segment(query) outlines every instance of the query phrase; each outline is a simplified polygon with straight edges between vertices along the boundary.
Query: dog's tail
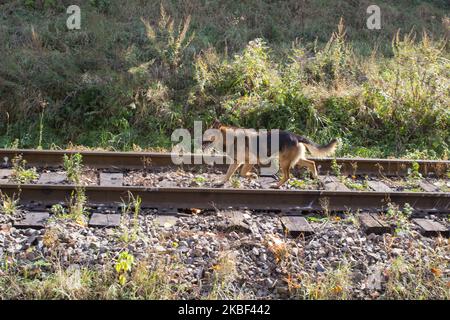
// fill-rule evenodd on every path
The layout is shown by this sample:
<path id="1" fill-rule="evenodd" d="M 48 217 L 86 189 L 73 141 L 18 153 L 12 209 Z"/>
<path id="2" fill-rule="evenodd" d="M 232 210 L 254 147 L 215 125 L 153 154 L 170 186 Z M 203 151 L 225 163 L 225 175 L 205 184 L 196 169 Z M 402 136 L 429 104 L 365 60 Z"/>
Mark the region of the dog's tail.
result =
<path id="1" fill-rule="evenodd" d="M 319 157 L 323 157 L 328 156 L 334 154 L 335 151 L 337 147 L 338 141 L 339 140 L 335 139 L 331 140 L 328 144 L 324 145 L 320 145 L 312 141 L 305 137 L 298 135 L 297 134 L 297 138 L 298 142 L 303 143 L 311 154 L 314 156 Z"/>

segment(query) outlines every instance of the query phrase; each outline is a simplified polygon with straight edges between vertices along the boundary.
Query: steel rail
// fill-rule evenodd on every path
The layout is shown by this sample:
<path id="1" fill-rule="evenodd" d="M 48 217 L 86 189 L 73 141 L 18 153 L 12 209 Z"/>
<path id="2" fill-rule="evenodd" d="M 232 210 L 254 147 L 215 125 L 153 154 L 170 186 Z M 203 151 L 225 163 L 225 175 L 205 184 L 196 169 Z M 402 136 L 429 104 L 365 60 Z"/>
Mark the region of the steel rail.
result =
<path id="1" fill-rule="evenodd" d="M 168 153 L 138 152 L 120 152 L 86 151 L 60 150 L 0 149 L 0 162 L 4 165 L 10 165 L 11 159 L 18 155 L 22 155 L 29 165 L 39 167 L 57 167 L 62 165 L 64 154 L 71 154 L 80 153 L 83 157 L 83 164 L 88 167 L 100 169 L 142 169 L 150 167 L 161 167 L 174 166 L 172 159 L 172 154 Z M 380 174 L 387 176 L 403 176 L 407 175 L 414 162 L 419 163 L 419 172 L 424 175 L 432 174 L 443 177 L 450 168 L 450 161 L 424 160 L 384 159 L 342 158 L 337 158 L 336 161 L 341 167 L 341 173 L 346 175 L 355 173 L 363 175 Z M 332 159 L 328 158 L 322 159 L 310 158 L 315 161 L 320 174 L 325 174 L 332 171 Z M 206 165 L 202 160 L 202 155 L 189 155 L 190 163 L 194 163 L 194 165 L 182 165 L 188 167 Z M 224 164 L 224 157 L 220 156 L 205 156 L 209 161 L 216 160 L 221 160 Z M 217 165 L 218 168 L 225 168 L 226 165 Z"/>
<path id="2" fill-rule="evenodd" d="M 450 193 L 436 192 L 392 192 L 388 193 L 360 191 L 333 191 L 311 190 L 300 191 L 284 190 L 266 190 L 211 188 L 166 188 L 128 187 L 85 186 L 84 190 L 90 205 L 102 205 L 109 206 L 113 204 L 118 205 L 128 199 L 130 193 L 141 198 L 143 207 L 152 208 L 176 208 L 224 209 L 233 208 L 240 209 L 245 208 L 257 210 L 303 210 L 307 211 L 322 210 L 383 210 L 391 202 L 401 206 L 408 202 L 415 210 L 442 213 L 450 213 Z M 75 189 L 74 185 L 46 185 L 26 184 L 21 186 L 14 184 L 1 184 L 0 189 L 4 194 L 20 196 L 20 203 L 25 204 L 33 204 L 37 206 L 48 206 L 58 203 L 67 202 Z"/>

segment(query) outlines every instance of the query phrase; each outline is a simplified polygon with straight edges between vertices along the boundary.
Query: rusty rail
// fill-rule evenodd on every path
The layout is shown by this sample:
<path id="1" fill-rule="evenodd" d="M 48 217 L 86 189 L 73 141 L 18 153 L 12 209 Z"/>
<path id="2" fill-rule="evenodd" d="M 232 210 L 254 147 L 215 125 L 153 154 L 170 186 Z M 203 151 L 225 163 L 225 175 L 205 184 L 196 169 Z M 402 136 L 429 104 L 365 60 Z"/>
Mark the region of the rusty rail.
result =
<path id="1" fill-rule="evenodd" d="M 62 165 L 62 159 L 65 154 L 71 154 L 78 153 L 82 154 L 84 166 L 101 169 L 107 168 L 128 169 L 143 169 L 149 167 L 159 167 L 174 166 L 170 153 L 132 152 L 74 151 L 64 150 L 18 150 L 0 149 L 0 162 L 4 165 L 10 164 L 11 159 L 15 156 L 21 154 L 30 166 L 45 167 L 57 167 Z M 402 176 L 406 175 L 414 162 L 419 163 L 419 172 L 426 176 L 432 174 L 443 177 L 450 168 L 450 161 L 422 160 L 382 159 L 342 158 L 336 158 L 337 163 L 342 166 L 341 169 L 342 174 L 380 174 L 387 176 Z M 320 159 L 310 158 L 316 162 L 320 174 L 325 174 L 331 171 L 332 163 L 332 158 Z M 202 155 L 191 155 L 192 163 L 195 158 L 201 159 Z M 209 156 L 208 159 L 225 159 L 220 156 Z M 224 168 L 226 165 L 217 165 L 218 168 Z M 188 165 L 185 167 L 199 166 L 199 164 L 195 165 Z"/>
<path id="2" fill-rule="evenodd" d="M 224 209 L 233 208 L 240 209 L 245 208 L 257 210 L 303 210 L 307 211 L 320 210 L 384 210 L 390 201 L 401 206 L 408 202 L 415 210 L 440 213 L 450 213 L 450 193 L 436 192 L 393 192 L 387 193 L 359 191 L 332 191 L 312 190 L 302 191 L 280 190 L 267 190 L 207 188 L 159 188 L 86 186 L 84 189 L 90 205 L 118 205 L 129 198 L 129 191 L 135 196 L 141 197 L 143 207 L 154 208 L 176 208 Z M 74 185 L 39 185 L 31 184 L 19 186 L 14 184 L 1 184 L 0 188 L 2 192 L 11 196 L 20 194 L 20 200 L 22 204 L 32 204 L 38 206 L 49 206 L 56 203 L 67 202 L 75 189 Z"/>

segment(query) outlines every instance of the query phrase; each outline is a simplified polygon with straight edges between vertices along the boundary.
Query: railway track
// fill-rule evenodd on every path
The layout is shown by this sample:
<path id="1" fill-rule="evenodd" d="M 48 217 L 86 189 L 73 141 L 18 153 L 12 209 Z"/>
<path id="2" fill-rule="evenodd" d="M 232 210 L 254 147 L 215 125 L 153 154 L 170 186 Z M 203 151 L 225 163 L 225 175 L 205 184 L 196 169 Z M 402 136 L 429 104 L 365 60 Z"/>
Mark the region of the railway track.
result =
<path id="1" fill-rule="evenodd" d="M 250 238 L 255 247 L 241 256 L 246 257 L 254 253 L 259 262 L 260 250 L 266 250 L 262 238 L 291 244 L 293 250 L 302 242 L 310 257 L 314 269 L 318 260 L 327 261 L 319 252 L 322 247 L 330 247 L 330 242 L 335 241 L 332 247 L 337 257 L 346 256 L 339 246 L 344 241 L 343 250 L 361 251 L 353 261 L 379 259 L 373 248 L 377 239 L 389 239 L 400 230 L 411 230 L 400 236 L 408 243 L 430 237 L 437 237 L 436 243 L 449 236 L 448 218 L 444 215 L 450 212 L 449 174 L 449 161 L 418 161 L 419 167 L 411 160 L 337 159 L 335 165 L 341 166 L 341 173 L 335 176 L 331 171 L 332 159 L 317 160 L 320 175 L 318 180 L 309 179 L 304 175 L 280 191 L 268 188 L 274 177 L 259 177 L 256 182 L 241 178 L 241 186 L 227 184 L 223 187 L 212 187 L 213 181 L 223 174 L 223 166 L 205 169 L 206 165 L 173 167 L 169 154 L 141 153 L 82 152 L 84 168 L 79 186 L 70 183 L 63 169 L 63 155 L 75 152 L 20 150 L 0 150 L 0 156 L 5 160 L 0 170 L 0 189 L 3 202 L 5 195 L 20 202 L 20 208 L 10 215 L 0 215 L 0 231 L 8 234 L 8 245 L 2 244 L 8 252 L 20 255 L 29 254 L 29 248 L 35 246 L 39 252 L 50 253 L 46 244 L 53 234 L 62 244 L 61 252 L 73 252 L 73 246 L 78 250 L 69 260 L 85 257 L 82 263 L 89 263 L 99 257 L 99 251 L 123 250 L 123 244 L 109 245 L 120 239 L 127 239 L 130 230 L 140 230 L 139 237 L 156 236 L 145 243 L 160 243 L 149 250 L 157 250 L 158 254 L 177 251 L 173 244 L 191 234 L 193 242 L 184 241 L 179 253 L 188 255 L 192 261 L 206 255 L 205 246 L 216 239 L 226 239 L 224 245 L 241 243 L 243 248 L 235 248 L 236 252 L 245 249 Z M 12 178 L 16 167 L 12 167 L 10 160 L 19 154 L 28 162 L 28 166 L 36 167 L 37 178 L 33 182 L 18 184 Z M 74 203 L 81 192 L 88 201 L 71 213 Z M 410 170 L 415 167 L 416 179 L 412 190 L 406 183 L 411 179 Z M 353 190 L 351 186 L 359 181 L 365 181 L 364 190 Z M 171 240 L 170 244 L 155 238 L 159 233 Z M 140 245 L 131 248 L 138 254 L 143 254 L 139 250 L 148 246 Z M 402 215 L 406 208 L 412 214 L 406 220 Z M 395 214 L 379 214 L 393 209 Z M 198 239 L 202 244 L 199 249 L 195 244 Z"/>
<path id="2" fill-rule="evenodd" d="M 94 170 L 93 175 L 101 178 L 84 186 L 84 191 L 91 206 L 119 206 L 130 193 L 141 198 L 143 207 L 158 208 L 173 212 L 182 209 L 190 208 L 209 209 L 228 209 L 277 210 L 297 212 L 325 210 L 338 211 L 352 210 L 373 211 L 385 210 L 389 202 L 402 206 L 407 203 L 419 212 L 450 213 L 450 195 L 448 191 L 448 179 L 446 175 L 450 167 L 450 161 L 420 161 L 389 159 L 335 159 L 340 168 L 342 177 L 350 175 L 366 175 L 371 177 L 365 190 L 354 191 L 331 174 L 332 159 L 315 159 L 320 175 L 320 188 L 314 185 L 308 189 L 273 190 L 268 188 L 268 183 L 275 180 L 269 177 L 262 177 L 267 182 L 259 189 L 233 187 L 222 188 L 199 186 L 195 187 L 187 186 L 181 187 L 165 183 L 165 176 L 160 177 L 161 183 L 154 185 L 134 185 L 124 182 L 124 176 L 132 170 L 145 172 L 158 169 L 175 170 L 169 153 L 106 152 L 82 151 L 83 165 Z M 0 188 L 4 194 L 11 196 L 20 194 L 20 203 L 39 208 L 47 208 L 56 203 L 66 203 L 76 188 L 52 170 L 61 168 L 64 154 L 73 154 L 77 151 L 0 150 L 0 159 L 3 159 L 3 173 L 0 177 Z M 419 164 L 418 171 L 424 177 L 442 178 L 444 191 L 424 178 L 419 185 L 414 191 L 399 191 L 383 182 L 379 177 L 405 177 L 414 163 Z M 20 154 L 30 166 L 39 167 L 41 178 L 47 175 L 46 179 L 39 179 L 37 183 L 19 184 L 12 182 L 8 176 L 12 174 L 11 159 Z M 204 165 L 181 166 L 183 170 L 204 168 Z M 224 166 L 216 166 L 216 170 L 221 170 Z M 58 172 L 64 176 L 64 172 Z"/>
<path id="3" fill-rule="evenodd" d="M 386 209 L 389 203 L 394 203 L 402 206 L 408 203 L 418 211 L 438 213 L 450 213 L 450 194 L 442 192 L 399 192 L 345 191 L 309 190 L 292 191 L 288 190 L 246 190 L 226 188 L 164 188 L 93 186 L 85 186 L 84 191 L 91 205 L 118 206 L 128 198 L 129 193 L 141 198 L 143 207 L 150 208 L 161 208 L 174 211 L 180 209 L 192 208 L 207 209 L 242 209 L 265 210 L 304 211 L 329 210 L 334 211 L 359 210 L 373 211 Z M 70 185 L 8 184 L 1 184 L 0 188 L 2 192 L 11 196 L 20 194 L 20 201 L 41 208 L 50 206 L 54 203 L 66 203 L 75 190 L 75 186 Z"/>
<path id="4" fill-rule="evenodd" d="M 57 167 L 62 165 L 62 159 L 65 154 L 69 155 L 79 153 L 83 156 L 83 161 L 84 165 L 92 168 L 103 169 L 140 169 L 148 167 L 162 167 L 173 166 L 172 158 L 170 153 L 134 152 L 115 152 L 93 151 L 49 150 L 18 150 L 0 149 L 0 161 L 7 165 L 9 161 L 18 155 L 22 155 L 30 166 L 43 167 Z M 406 176 L 414 161 L 419 165 L 418 171 L 424 175 L 434 174 L 440 176 L 446 173 L 450 166 L 450 161 L 424 160 L 382 159 L 344 158 L 338 158 L 337 161 L 341 166 L 341 174 L 350 174 L 355 173 L 361 175 L 382 174 L 386 176 Z M 326 172 L 331 170 L 332 166 L 332 158 L 322 159 L 310 158 L 316 162 L 319 172 Z M 195 158 L 201 160 L 202 155 L 191 155 L 192 163 L 194 163 Z M 219 156 L 208 156 L 208 160 L 214 159 L 223 158 Z M 185 167 L 204 166 L 204 164 L 185 166 Z M 223 169 L 226 165 L 217 165 L 217 167 Z"/>

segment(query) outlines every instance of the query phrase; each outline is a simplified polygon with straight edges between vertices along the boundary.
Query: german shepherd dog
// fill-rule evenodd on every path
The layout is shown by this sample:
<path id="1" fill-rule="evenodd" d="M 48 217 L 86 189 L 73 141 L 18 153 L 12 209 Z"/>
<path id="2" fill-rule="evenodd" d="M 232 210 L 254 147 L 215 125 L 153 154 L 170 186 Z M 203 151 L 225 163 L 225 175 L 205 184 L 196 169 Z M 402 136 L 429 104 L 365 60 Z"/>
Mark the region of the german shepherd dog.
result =
<path id="1" fill-rule="evenodd" d="M 330 155 L 334 153 L 338 142 L 335 138 L 325 145 L 319 145 L 304 137 L 290 132 L 280 130 L 278 135 L 279 141 L 279 150 L 271 150 L 271 143 L 272 135 L 270 131 L 267 132 L 267 149 L 269 157 L 278 155 L 279 159 L 279 165 L 283 175 L 281 180 L 276 184 L 270 187 L 279 188 L 290 178 L 290 170 L 297 165 L 306 167 L 311 172 L 314 177 L 317 177 L 317 170 L 314 161 L 306 159 L 306 149 L 314 156 L 322 157 Z M 203 140 L 202 149 L 205 150 L 214 147 L 234 160 L 230 165 L 224 178 L 215 185 L 222 185 L 227 182 L 234 173 L 242 166 L 240 172 L 240 176 L 249 178 L 256 175 L 251 172 L 254 165 L 249 160 L 253 155 L 257 160 L 259 165 L 261 162 L 259 151 L 259 144 L 258 142 L 257 154 L 250 155 L 249 140 L 247 135 L 245 139 L 245 156 L 238 156 L 237 147 L 238 133 L 249 129 L 244 129 L 222 125 L 218 120 L 215 120 L 211 128 L 219 130 L 222 137 L 222 143 L 220 147 L 215 145 L 216 140 L 215 136 L 207 137 Z M 231 156 L 227 147 L 227 136 L 232 138 L 234 143 L 234 151 Z M 258 141 L 260 137 L 256 131 L 252 131 Z"/>

